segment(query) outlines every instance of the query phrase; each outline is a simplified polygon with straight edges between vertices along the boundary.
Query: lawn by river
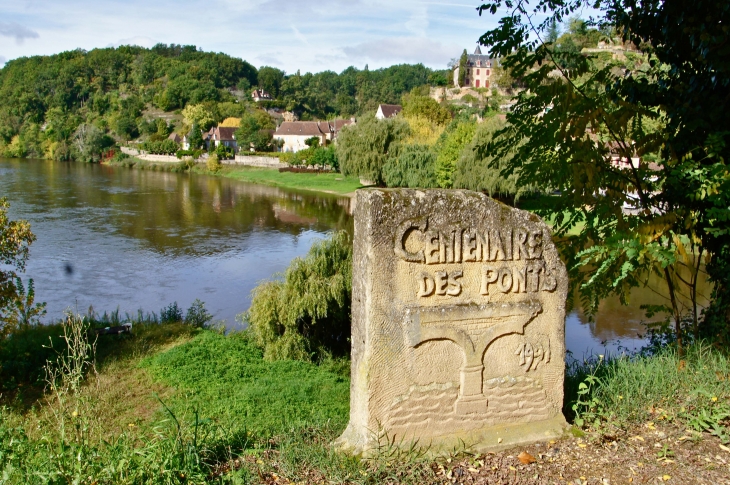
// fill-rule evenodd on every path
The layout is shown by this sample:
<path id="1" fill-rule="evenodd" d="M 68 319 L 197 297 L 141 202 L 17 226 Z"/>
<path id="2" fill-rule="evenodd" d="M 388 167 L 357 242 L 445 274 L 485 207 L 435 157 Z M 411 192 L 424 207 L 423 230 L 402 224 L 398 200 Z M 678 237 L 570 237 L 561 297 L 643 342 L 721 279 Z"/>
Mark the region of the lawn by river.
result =
<path id="1" fill-rule="evenodd" d="M 357 177 L 347 177 L 339 173 L 304 173 L 280 172 L 276 169 L 252 167 L 225 167 L 219 172 L 220 176 L 246 182 L 263 184 L 286 188 L 311 190 L 337 194 L 349 194 L 362 187 L 362 185 Z"/>

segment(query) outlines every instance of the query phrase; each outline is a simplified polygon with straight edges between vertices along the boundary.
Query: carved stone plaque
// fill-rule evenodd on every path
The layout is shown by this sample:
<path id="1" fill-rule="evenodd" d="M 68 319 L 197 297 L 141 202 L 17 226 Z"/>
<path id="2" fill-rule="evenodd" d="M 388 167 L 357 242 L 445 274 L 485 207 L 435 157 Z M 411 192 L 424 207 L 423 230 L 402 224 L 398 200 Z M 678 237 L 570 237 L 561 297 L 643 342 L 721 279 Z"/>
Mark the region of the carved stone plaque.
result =
<path id="1" fill-rule="evenodd" d="M 565 303 L 568 285 L 566 270 L 551 239 L 549 228 L 535 214 L 513 209 L 476 192 L 453 190 L 365 189 L 357 192 L 353 264 L 351 407 L 349 424 L 337 444 L 356 453 L 366 452 L 384 440 L 409 446 L 414 442 L 437 451 L 465 445 L 476 450 L 493 449 L 560 436 L 566 424 L 561 412 L 563 396 Z"/>

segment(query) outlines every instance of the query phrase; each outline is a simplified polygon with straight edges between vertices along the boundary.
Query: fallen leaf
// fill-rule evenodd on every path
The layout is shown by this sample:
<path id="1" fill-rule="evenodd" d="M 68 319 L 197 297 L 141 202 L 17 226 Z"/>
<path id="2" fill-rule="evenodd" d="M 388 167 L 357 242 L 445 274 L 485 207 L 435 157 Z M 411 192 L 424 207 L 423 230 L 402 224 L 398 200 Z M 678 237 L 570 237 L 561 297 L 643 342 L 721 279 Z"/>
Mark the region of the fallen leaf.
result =
<path id="1" fill-rule="evenodd" d="M 509 469 L 512 471 L 516 471 L 516 468 L 513 466 L 509 466 Z"/>
<path id="2" fill-rule="evenodd" d="M 629 483 L 632 483 L 633 482 L 633 478 L 631 476 L 628 480 Z"/>
<path id="3" fill-rule="evenodd" d="M 478 470 L 476 468 L 470 467 L 469 466 L 468 471 L 471 473 L 478 473 Z"/>
<path id="4" fill-rule="evenodd" d="M 503 439 L 502 438 L 498 438 L 498 443 L 502 443 Z"/>
<path id="5" fill-rule="evenodd" d="M 577 445 L 581 448 L 586 448 L 587 445 L 582 443 L 580 443 Z"/>
<path id="6" fill-rule="evenodd" d="M 730 452 L 730 448 L 726 446 L 722 445 L 724 444 L 719 444 L 720 449 L 724 450 L 722 451 Z"/>
<path id="7" fill-rule="evenodd" d="M 638 435 L 633 437 L 629 438 L 631 439 L 634 440 L 643 441 L 641 442 L 645 441 L 643 437 Z"/>
<path id="8" fill-rule="evenodd" d="M 671 476 L 669 475 L 663 475 L 662 479 L 665 481 L 667 481 L 671 479 Z"/>
<path id="9" fill-rule="evenodd" d="M 535 457 L 528 453 L 524 451 L 523 451 L 517 457 L 521 463 L 526 464 L 530 464 L 536 461 Z"/>

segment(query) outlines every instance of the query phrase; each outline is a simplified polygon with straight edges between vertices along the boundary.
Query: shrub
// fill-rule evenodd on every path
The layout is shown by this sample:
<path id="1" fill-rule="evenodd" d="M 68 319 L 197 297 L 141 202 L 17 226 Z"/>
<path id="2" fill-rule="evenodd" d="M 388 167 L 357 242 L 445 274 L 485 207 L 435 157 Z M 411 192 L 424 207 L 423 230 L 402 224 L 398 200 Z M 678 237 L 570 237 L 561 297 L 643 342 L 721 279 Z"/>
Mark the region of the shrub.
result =
<path id="1" fill-rule="evenodd" d="M 175 302 L 160 310 L 160 323 L 168 323 L 183 322 L 183 315 L 182 310 L 175 300 Z"/>
<path id="2" fill-rule="evenodd" d="M 437 187 L 435 169 L 436 157 L 432 150 L 426 145 L 406 145 L 402 149 L 397 157 L 390 158 L 383 168 L 383 173 L 385 181 L 388 187 L 395 187 L 426 188 Z"/>
<path id="3" fill-rule="evenodd" d="M 143 150 L 148 152 L 152 154 L 163 155 L 170 155 L 175 154 L 179 149 L 178 144 L 171 140 L 167 139 L 160 141 L 148 141 L 141 144 L 140 147 Z"/>
<path id="4" fill-rule="evenodd" d="M 305 258 L 296 258 L 280 278 L 262 283 L 252 291 L 252 303 L 249 311 L 239 317 L 247 322 L 254 342 L 264 349 L 264 357 L 268 360 L 292 359 L 307 360 L 334 355 L 349 355 L 350 317 L 352 282 L 352 243 L 350 235 L 343 230 L 332 235 L 329 239 L 315 243 Z"/>
<path id="5" fill-rule="evenodd" d="M 214 317 L 205 308 L 205 304 L 200 299 L 196 299 L 187 310 L 184 320 L 185 324 L 198 328 L 204 328 Z"/>
<path id="6" fill-rule="evenodd" d="M 212 153 L 208 158 L 206 164 L 206 169 L 212 172 L 216 172 L 220 169 L 221 165 L 217 154 L 216 153 Z"/>

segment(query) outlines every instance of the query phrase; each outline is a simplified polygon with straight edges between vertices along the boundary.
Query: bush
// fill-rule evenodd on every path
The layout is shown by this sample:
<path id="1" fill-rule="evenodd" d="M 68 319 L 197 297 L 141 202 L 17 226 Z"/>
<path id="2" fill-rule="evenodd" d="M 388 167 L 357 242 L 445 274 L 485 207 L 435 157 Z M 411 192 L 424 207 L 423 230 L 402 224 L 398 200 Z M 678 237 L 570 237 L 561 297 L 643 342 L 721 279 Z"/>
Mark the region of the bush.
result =
<path id="1" fill-rule="evenodd" d="M 338 356 L 349 355 L 350 345 L 350 317 L 352 282 L 352 243 L 350 235 L 343 230 L 332 235 L 329 239 L 315 243 L 305 258 L 295 258 L 281 278 L 262 283 L 252 291 L 252 302 L 249 311 L 239 317 L 247 322 L 254 342 L 264 349 L 264 357 L 268 360 L 293 359 L 302 360 L 319 359 L 332 355 Z"/>
<path id="2" fill-rule="evenodd" d="M 212 153 L 208 158 L 206 162 L 206 168 L 211 172 L 216 172 L 221 168 L 221 164 L 216 153 Z"/>
<path id="3" fill-rule="evenodd" d="M 182 310 L 175 300 L 175 302 L 160 310 L 160 323 L 175 323 L 183 321 L 183 315 Z"/>
<path id="4" fill-rule="evenodd" d="M 184 320 L 184 324 L 199 328 L 204 328 L 214 317 L 205 308 L 205 304 L 200 299 L 196 299 L 187 310 Z"/>
<path id="5" fill-rule="evenodd" d="M 167 139 L 160 141 L 149 141 L 145 142 L 140 145 L 140 149 L 146 151 L 151 154 L 164 155 L 171 155 L 175 154 L 179 149 L 179 145 L 172 140 Z"/>
<path id="6" fill-rule="evenodd" d="M 193 159 L 197 159 L 203 154 L 203 150 L 197 149 L 193 149 L 189 150 L 178 150 L 175 155 L 178 159 L 182 159 L 185 157 L 192 157 Z"/>

